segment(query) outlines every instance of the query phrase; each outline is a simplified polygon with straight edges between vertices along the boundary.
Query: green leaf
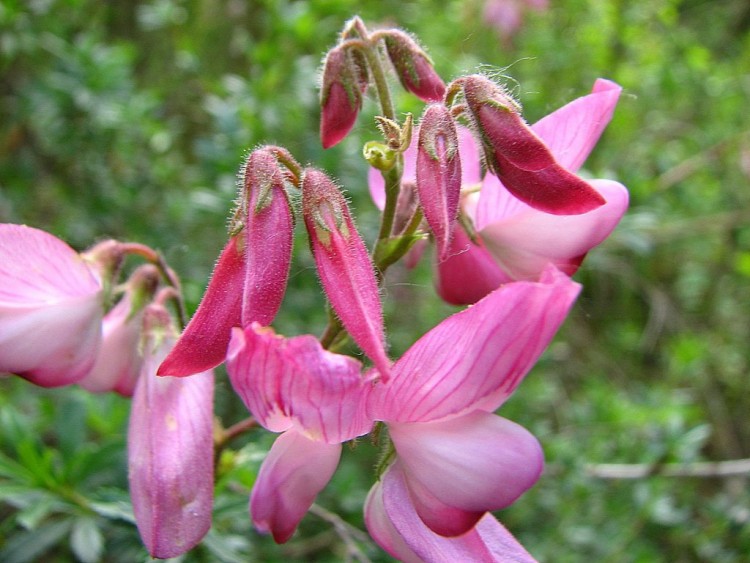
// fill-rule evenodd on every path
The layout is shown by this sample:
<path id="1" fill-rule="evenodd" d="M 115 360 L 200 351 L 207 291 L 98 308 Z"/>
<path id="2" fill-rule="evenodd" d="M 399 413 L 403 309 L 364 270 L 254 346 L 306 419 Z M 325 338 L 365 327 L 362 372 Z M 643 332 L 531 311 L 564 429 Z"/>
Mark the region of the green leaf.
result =
<path id="1" fill-rule="evenodd" d="M 104 543 L 103 537 L 95 519 L 88 517 L 81 517 L 74 522 L 70 540 L 70 545 L 72 550 L 78 559 L 83 563 L 95 563 L 101 559 Z"/>
<path id="2" fill-rule="evenodd" d="M 32 531 L 27 531 L 13 536 L 0 551 L 0 560 L 4 563 L 25 563 L 37 560 L 41 562 L 40 556 L 57 543 L 67 534 L 72 522 L 68 519 L 57 521 L 49 522 Z"/>

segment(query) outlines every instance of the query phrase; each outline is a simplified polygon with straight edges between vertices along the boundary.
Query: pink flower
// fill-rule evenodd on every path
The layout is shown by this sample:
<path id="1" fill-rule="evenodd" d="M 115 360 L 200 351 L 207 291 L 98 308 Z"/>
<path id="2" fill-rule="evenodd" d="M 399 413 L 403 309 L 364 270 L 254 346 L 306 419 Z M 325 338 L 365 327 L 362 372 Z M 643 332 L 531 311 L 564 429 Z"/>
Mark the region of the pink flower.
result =
<path id="1" fill-rule="evenodd" d="M 234 328 L 227 358 L 227 368 L 233 387 L 260 424 L 272 432 L 281 432 L 262 465 L 251 495 L 250 510 L 254 524 L 260 531 L 273 534 L 275 540 L 280 543 L 287 541 L 316 497 L 334 473 L 341 453 L 341 443 L 367 433 L 372 425 L 364 407 L 368 388 L 360 375 L 361 364 L 350 357 L 327 352 L 314 337 L 308 335 L 288 339 L 278 336 L 270 329 L 255 323 L 245 329 Z"/>
<path id="2" fill-rule="evenodd" d="M 289 153 L 276 147 L 263 147 L 250 154 L 243 169 L 243 210 L 244 225 L 241 232 L 230 237 L 218 260 L 201 303 L 175 346 L 158 370 L 159 375 L 185 376 L 211 369 L 224 361 L 232 327 L 249 325 L 252 321 L 266 325 L 271 324 L 280 307 L 286 288 L 292 252 L 293 218 L 287 195 L 284 188 L 285 173 L 277 159 L 278 152 Z"/>
<path id="3" fill-rule="evenodd" d="M 371 490 L 365 505 L 365 521 L 369 532 L 379 545 L 395 558 L 408 563 L 468 561 L 481 561 L 501 563 L 531 563 L 536 561 L 501 524 L 490 514 L 485 514 L 471 530 L 459 536 L 449 537 L 439 535 L 426 526 L 416 511 L 400 463 L 396 462 L 387 471 Z"/>
<path id="4" fill-rule="evenodd" d="M 605 201 L 604 205 L 581 215 L 553 215 L 536 210 L 511 195 L 495 175 L 486 174 L 479 194 L 469 195 L 463 200 L 463 210 L 472 220 L 481 242 L 479 248 L 456 236 L 451 247 L 451 256 L 439 265 L 441 295 L 450 302 L 460 304 L 472 302 L 455 294 L 459 292 L 467 293 L 467 287 L 475 285 L 486 286 L 488 277 L 481 268 L 478 276 L 462 275 L 466 270 L 461 257 L 464 252 L 469 252 L 490 271 L 489 278 L 497 277 L 498 272 L 487 265 L 488 256 L 494 259 L 503 281 L 536 279 L 550 262 L 568 275 L 573 275 L 590 249 L 601 243 L 615 228 L 628 206 L 628 192 L 624 186 L 612 180 L 593 180 L 589 182 Z M 619 86 L 609 81 L 598 79 L 591 93 L 570 103 L 547 116 L 531 128 L 546 143 L 559 164 L 572 172 L 578 171 L 611 118 L 621 90 Z M 477 151 L 470 137 L 463 137 L 462 150 Z"/>
<path id="5" fill-rule="evenodd" d="M 459 126 L 458 133 L 464 194 L 461 201 L 462 212 L 472 220 L 477 234 L 477 244 L 472 243 L 459 225 L 455 224 L 446 259 L 438 261 L 436 283 L 439 294 L 451 304 L 472 304 L 500 284 L 515 280 L 535 280 L 550 262 L 569 275 L 574 274 L 589 250 L 602 242 L 615 228 L 628 206 L 628 193 L 624 186 L 611 180 L 592 180 L 588 183 L 606 203 L 590 211 L 576 215 L 553 215 L 533 208 L 514 197 L 494 174 L 488 173 L 482 178 L 477 144 L 468 129 Z M 595 145 L 612 116 L 622 88 L 614 83 L 600 78 L 595 83 L 591 94 L 577 99 L 547 116 L 530 128 L 545 143 L 558 164 L 572 173 L 577 172 Z M 384 201 L 383 179 L 376 170 L 370 169 L 369 181 L 371 193 L 377 205 Z M 415 143 L 404 154 L 404 183 L 414 182 L 416 165 Z"/>
<path id="6" fill-rule="evenodd" d="M 103 313 L 101 280 L 73 249 L 56 237 L 40 230 L 20 225 L 0 224 L 0 373 L 14 373 L 40 386 L 55 387 L 74 383 L 86 375 L 94 363 L 101 338 L 101 321 Z"/>
<path id="7" fill-rule="evenodd" d="M 128 460 L 130 493 L 138 529 L 142 539 L 152 557 L 161 558 L 175 557 L 189 550 L 200 542 L 211 526 L 213 497 L 213 372 L 206 371 L 189 378 L 157 377 L 156 370 L 177 338 L 164 307 L 150 305 L 144 313 L 145 340 L 143 364 L 134 393 L 128 432 Z"/>
<path id="8" fill-rule="evenodd" d="M 391 381 L 375 387 L 369 397 L 369 415 L 374 419 L 386 422 L 397 456 L 397 463 L 416 513 L 428 529 L 442 536 L 457 536 L 472 530 L 485 513 L 510 505 L 539 478 L 544 456 L 536 439 L 522 427 L 493 413 L 511 394 L 539 357 L 564 319 L 581 286 L 550 266 L 542 275 L 539 282 L 520 282 L 504 285 L 468 309 L 448 318 L 421 338 L 393 365 Z"/>

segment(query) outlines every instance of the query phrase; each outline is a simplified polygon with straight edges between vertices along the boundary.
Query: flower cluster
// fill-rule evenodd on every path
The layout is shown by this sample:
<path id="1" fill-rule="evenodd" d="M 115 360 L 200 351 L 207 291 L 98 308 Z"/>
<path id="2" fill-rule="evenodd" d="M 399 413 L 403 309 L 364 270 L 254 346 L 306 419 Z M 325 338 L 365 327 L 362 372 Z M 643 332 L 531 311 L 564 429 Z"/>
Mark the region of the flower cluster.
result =
<path id="1" fill-rule="evenodd" d="M 570 279 L 591 249 L 609 236 L 627 207 L 627 190 L 612 180 L 586 180 L 576 174 L 612 116 L 621 89 L 614 83 L 598 79 L 591 93 L 568 104 L 530 127 L 523 119 L 520 106 L 503 87 L 481 74 L 461 76 L 446 85 L 414 38 L 396 28 L 371 31 L 357 17 L 346 24 L 338 42 L 325 57 L 321 85 L 321 142 L 327 149 L 347 136 L 358 118 L 365 97 L 372 89 L 382 108 L 377 120 L 384 139 L 365 144 L 371 196 L 382 212 L 379 234 L 371 251 L 359 233 L 343 190 L 321 169 L 300 165 L 284 147 L 260 146 L 251 152 L 242 167 L 238 204 L 231 217 L 228 236 L 199 307 L 178 338 L 173 318 L 181 309 L 178 280 L 157 254 L 139 245 L 107 241 L 80 255 L 51 235 L 28 227 L 0 224 L 0 372 L 14 373 L 44 387 L 76 383 L 94 393 L 110 390 L 133 397 L 128 446 L 131 496 L 140 534 L 153 557 L 173 557 L 196 546 L 211 526 L 214 444 L 212 429 L 213 368 L 224 362 L 233 388 L 259 426 L 279 434 L 263 463 L 250 496 L 250 515 L 257 529 L 285 543 L 336 470 L 345 443 L 372 432 L 380 435 L 384 453 L 364 509 L 369 534 L 391 555 L 405 561 L 534 561 L 490 512 L 510 506 L 539 479 L 544 463 L 541 445 L 527 429 L 495 413 L 527 375 L 563 323 L 581 288 Z M 430 239 L 435 242 L 436 292 L 449 303 L 468 306 L 432 328 L 395 361 L 389 356 L 380 290 L 387 268 L 402 259 L 414 264 Z M 286 293 L 297 217 L 301 216 L 322 288 L 333 314 L 323 337 L 277 335 L 272 326 Z M 419 122 L 398 121 L 388 88 L 388 72 L 427 104 Z M 135 252 L 148 260 L 118 286 L 124 256 Z M 367 358 L 367 362 L 336 352 L 349 337 Z M 178 303 L 171 314 L 167 301 Z"/>

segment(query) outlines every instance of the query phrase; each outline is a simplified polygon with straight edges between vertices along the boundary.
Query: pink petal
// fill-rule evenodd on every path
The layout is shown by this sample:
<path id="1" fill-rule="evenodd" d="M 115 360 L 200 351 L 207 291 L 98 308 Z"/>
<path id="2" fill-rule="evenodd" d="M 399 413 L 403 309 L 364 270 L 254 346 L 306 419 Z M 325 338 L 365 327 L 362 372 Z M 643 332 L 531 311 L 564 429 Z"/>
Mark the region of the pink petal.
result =
<path id="1" fill-rule="evenodd" d="M 136 386 L 128 431 L 128 457 L 130 492 L 137 524 L 142 539 L 151 555 L 158 558 L 174 557 L 186 552 L 199 543 L 211 526 L 213 492 L 213 373 L 207 371 L 188 378 L 156 377 L 156 369 L 173 339 L 167 338 L 155 352 L 148 345 L 141 374 Z"/>
<path id="2" fill-rule="evenodd" d="M 439 534 L 452 536 L 464 533 L 472 527 L 485 512 L 506 508 L 539 479 L 543 465 L 543 454 L 537 439 L 521 426 L 501 417 L 482 411 L 475 411 L 466 415 L 446 420 L 426 423 L 389 424 L 389 430 L 417 511 L 426 525 Z"/>
<path id="3" fill-rule="evenodd" d="M 482 180 L 481 165 L 481 160 L 476 142 L 472 133 L 467 127 L 458 124 L 457 129 L 459 144 L 459 151 L 461 160 L 462 182 L 462 187 L 469 187 L 476 184 L 480 184 Z"/>
<path id="4" fill-rule="evenodd" d="M 238 328 L 234 329 L 227 357 L 227 369 L 233 386 L 251 412 L 263 426 L 272 431 L 278 432 L 293 428 L 311 439 L 331 443 L 339 443 L 367 433 L 374 423 L 367 417 L 364 405 L 369 388 L 360 375 L 360 363 L 349 357 L 329 352 L 323 349 L 317 339 L 309 335 L 286 339 L 277 335 L 270 328 L 263 328 L 255 323 L 243 331 Z"/>
<path id="5" fill-rule="evenodd" d="M 579 285 L 560 272 L 553 269 L 547 271 L 538 282 L 516 282 L 502 286 L 471 307 L 446 319 L 421 338 L 393 365 L 392 380 L 388 384 L 375 386 L 371 395 L 370 412 L 374 419 L 392 422 L 427 422 L 478 408 L 490 411 L 495 410 L 510 395 L 542 353 L 565 318 L 580 289 Z"/>
<path id="6" fill-rule="evenodd" d="M 403 161 L 402 184 L 410 183 L 416 186 L 416 169 L 418 134 L 418 130 L 414 130 L 412 136 L 412 140 L 410 145 L 403 154 Z M 385 192 L 385 184 L 382 173 L 376 168 L 370 167 L 368 170 L 368 179 L 370 194 L 375 204 L 380 210 L 384 209 L 386 197 Z"/>
<path id="7" fill-rule="evenodd" d="M 466 305 L 475 303 L 497 288 L 503 283 L 511 280 L 497 265 L 492 256 L 488 253 L 481 240 L 476 245 L 472 242 L 460 226 L 456 223 L 446 259 L 437 261 L 436 267 L 437 273 L 435 280 L 437 292 L 444 301 L 457 305 Z"/>
<path id="8" fill-rule="evenodd" d="M 482 218 L 480 234 L 487 249 L 505 273 L 514 280 L 535 280 L 550 262 L 568 275 L 574 274 L 587 252 L 607 238 L 619 222 L 628 206 L 628 193 L 624 186 L 616 182 L 607 180 L 594 180 L 590 183 L 606 201 L 604 205 L 585 214 L 569 216 L 552 215 L 538 211 L 522 203 L 505 191 L 496 178 L 488 175 L 482 190 L 477 216 Z"/>
<path id="9" fill-rule="evenodd" d="M 96 361 L 90 372 L 78 382 L 81 387 L 91 392 L 97 393 L 115 390 L 125 396 L 132 396 L 141 367 L 142 359 L 138 349 L 140 341 L 143 314 L 142 310 L 132 315 L 132 300 L 127 293 L 104 318 L 102 324 L 102 341 Z"/>
<path id="10" fill-rule="evenodd" d="M 457 214 L 461 187 L 461 164 L 457 131 L 450 112 L 447 107 L 441 104 L 433 104 L 428 107 L 423 115 L 419 131 L 417 159 L 417 186 L 420 203 L 426 220 L 434 234 L 440 257 L 444 258 L 448 250 L 448 245 L 452 226 Z"/>
<path id="11" fill-rule="evenodd" d="M 0 373 L 15 373 L 38 385 L 52 388 L 73 383 L 84 377 L 94 363 L 101 337 L 102 302 L 102 288 L 100 280 L 75 251 L 59 239 L 43 231 L 25 226 L 0 223 Z"/>
<path id="12" fill-rule="evenodd" d="M 373 487 L 365 504 L 365 520 L 368 530 L 377 543 L 391 555 L 404 562 L 450 563 L 467 561 L 505 563 L 531 563 L 535 561 L 528 553 L 499 522 L 489 514 L 485 515 L 472 530 L 459 537 L 446 537 L 436 534 L 421 521 L 415 510 L 398 461 L 383 475 L 382 480 Z"/>
<path id="13" fill-rule="evenodd" d="M 215 267 L 205 293 L 196 311 L 174 347 L 158 370 L 158 375 L 186 376 L 213 368 L 224 361 L 232 327 L 240 325 L 246 261 L 239 235 L 230 238 L 222 252 Z"/>
<path id="14" fill-rule="evenodd" d="M 284 177 L 276 157 L 268 150 L 259 149 L 250 154 L 244 170 L 244 187 L 247 193 L 247 206 L 245 231 L 247 247 L 241 325 L 246 326 L 254 321 L 267 326 L 272 323 L 282 303 L 286 289 L 292 252 L 294 222 L 287 195 L 284 188 Z"/>
<path id="15" fill-rule="evenodd" d="M 530 128 L 545 142 L 559 164 L 572 172 L 576 172 L 581 166 L 591 152 L 611 119 L 618 101 L 622 88 L 613 82 L 599 78 L 595 83 L 591 94 L 577 99 L 548 115 Z"/>
<path id="16" fill-rule="evenodd" d="M 314 501 L 316 496 L 326 485 L 335 471 L 340 457 L 341 449 L 340 444 L 329 444 L 310 440 L 295 431 L 289 431 L 280 435 L 274 443 L 259 471 L 250 499 L 250 510 L 254 525 L 260 532 L 272 533 L 276 543 L 284 543 L 291 537 L 300 521 Z"/>
<path id="17" fill-rule="evenodd" d="M 388 377 L 390 362 L 385 353 L 385 339 L 382 310 L 378 286 L 372 261 L 351 217 L 346 201 L 338 188 L 323 172 L 310 168 L 305 171 L 303 182 L 303 214 L 321 283 L 333 309 L 348 333 L 365 354 L 370 357 L 384 378 Z"/>

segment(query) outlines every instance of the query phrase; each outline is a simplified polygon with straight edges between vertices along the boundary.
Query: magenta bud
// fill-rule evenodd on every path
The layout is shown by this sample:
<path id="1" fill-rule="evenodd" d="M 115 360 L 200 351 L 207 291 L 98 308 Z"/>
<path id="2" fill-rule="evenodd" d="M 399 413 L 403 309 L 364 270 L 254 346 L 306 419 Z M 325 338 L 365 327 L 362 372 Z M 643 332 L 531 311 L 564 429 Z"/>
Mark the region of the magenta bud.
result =
<path id="1" fill-rule="evenodd" d="M 260 149 L 250 154 L 245 165 L 243 177 L 247 208 L 245 217 L 246 249 L 245 276 L 241 320 L 243 327 L 255 322 L 265 325 L 271 324 L 281 305 L 286 289 L 292 252 L 294 220 L 284 185 L 284 173 L 276 157 L 270 150 Z"/>
<path id="2" fill-rule="evenodd" d="M 520 107 L 503 88 L 482 75 L 471 75 L 461 79 L 465 100 L 475 125 L 480 131 L 488 166 L 498 177 L 512 194 L 535 209 L 557 215 L 574 215 L 588 212 L 604 204 L 604 199 L 592 186 L 557 163 L 549 149 L 520 116 Z"/>
<path id="3" fill-rule="evenodd" d="M 384 379 L 388 378 L 391 365 L 386 355 L 383 317 L 377 282 L 372 261 L 351 217 L 346 201 L 339 188 L 323 172 L 309 167 L 304 174 L 302 186 L 303 214 L 321 283 L 333 309 L 344 327 L 359 346 L 373 361 Z"/>
<path id="4" fill-rule="evenodd" d="M 212 369 L 224 361 L 231 334 L 231 328 L 240 325 L 246 261 L 241 234 L 230 238 L 218 259 L 207 288 L 198 308 L 177 342 L 159 367 L 157 375 L 186 376 Z"/>
<path id="5" fill-rule="evenodd" d="M 321 97 L 321 118 L 320 129 L 321 141 L 324 148 L 329 148 L 335 145 L 345 137 L 353 127 L 362 105 L 362 95 L 367 87 L 367 79 L 366 68 L 361 58 L 361 52 L 356 55 L 350 54 L 348 49 L 340 45 L 329 51 L 325 59 L 322 78 Z"/>
<path id="6" fill-rule="evenodd" d="M 396 29 L 384 32 L 384 39 L 388 55 L 404 88 L 426 102 L 440 101 L 443 97 L 446 88 L 444 83 L 435 70 L 428 56 L 408 34 Z"/>
<path id="7" fill-rule="evenodd" d="M 462 177 L 458 146 L 458 137 L 454 121 L 448 108 L 441 104 L 433 104 L 427 107 L 420 124 L 417 154 L 416 179 L 419 198 L 425 217 L 435 237 L 440 258 L 445 258 L 451 233 L 452 226 L 457 214 L 460 195 Z"/>

